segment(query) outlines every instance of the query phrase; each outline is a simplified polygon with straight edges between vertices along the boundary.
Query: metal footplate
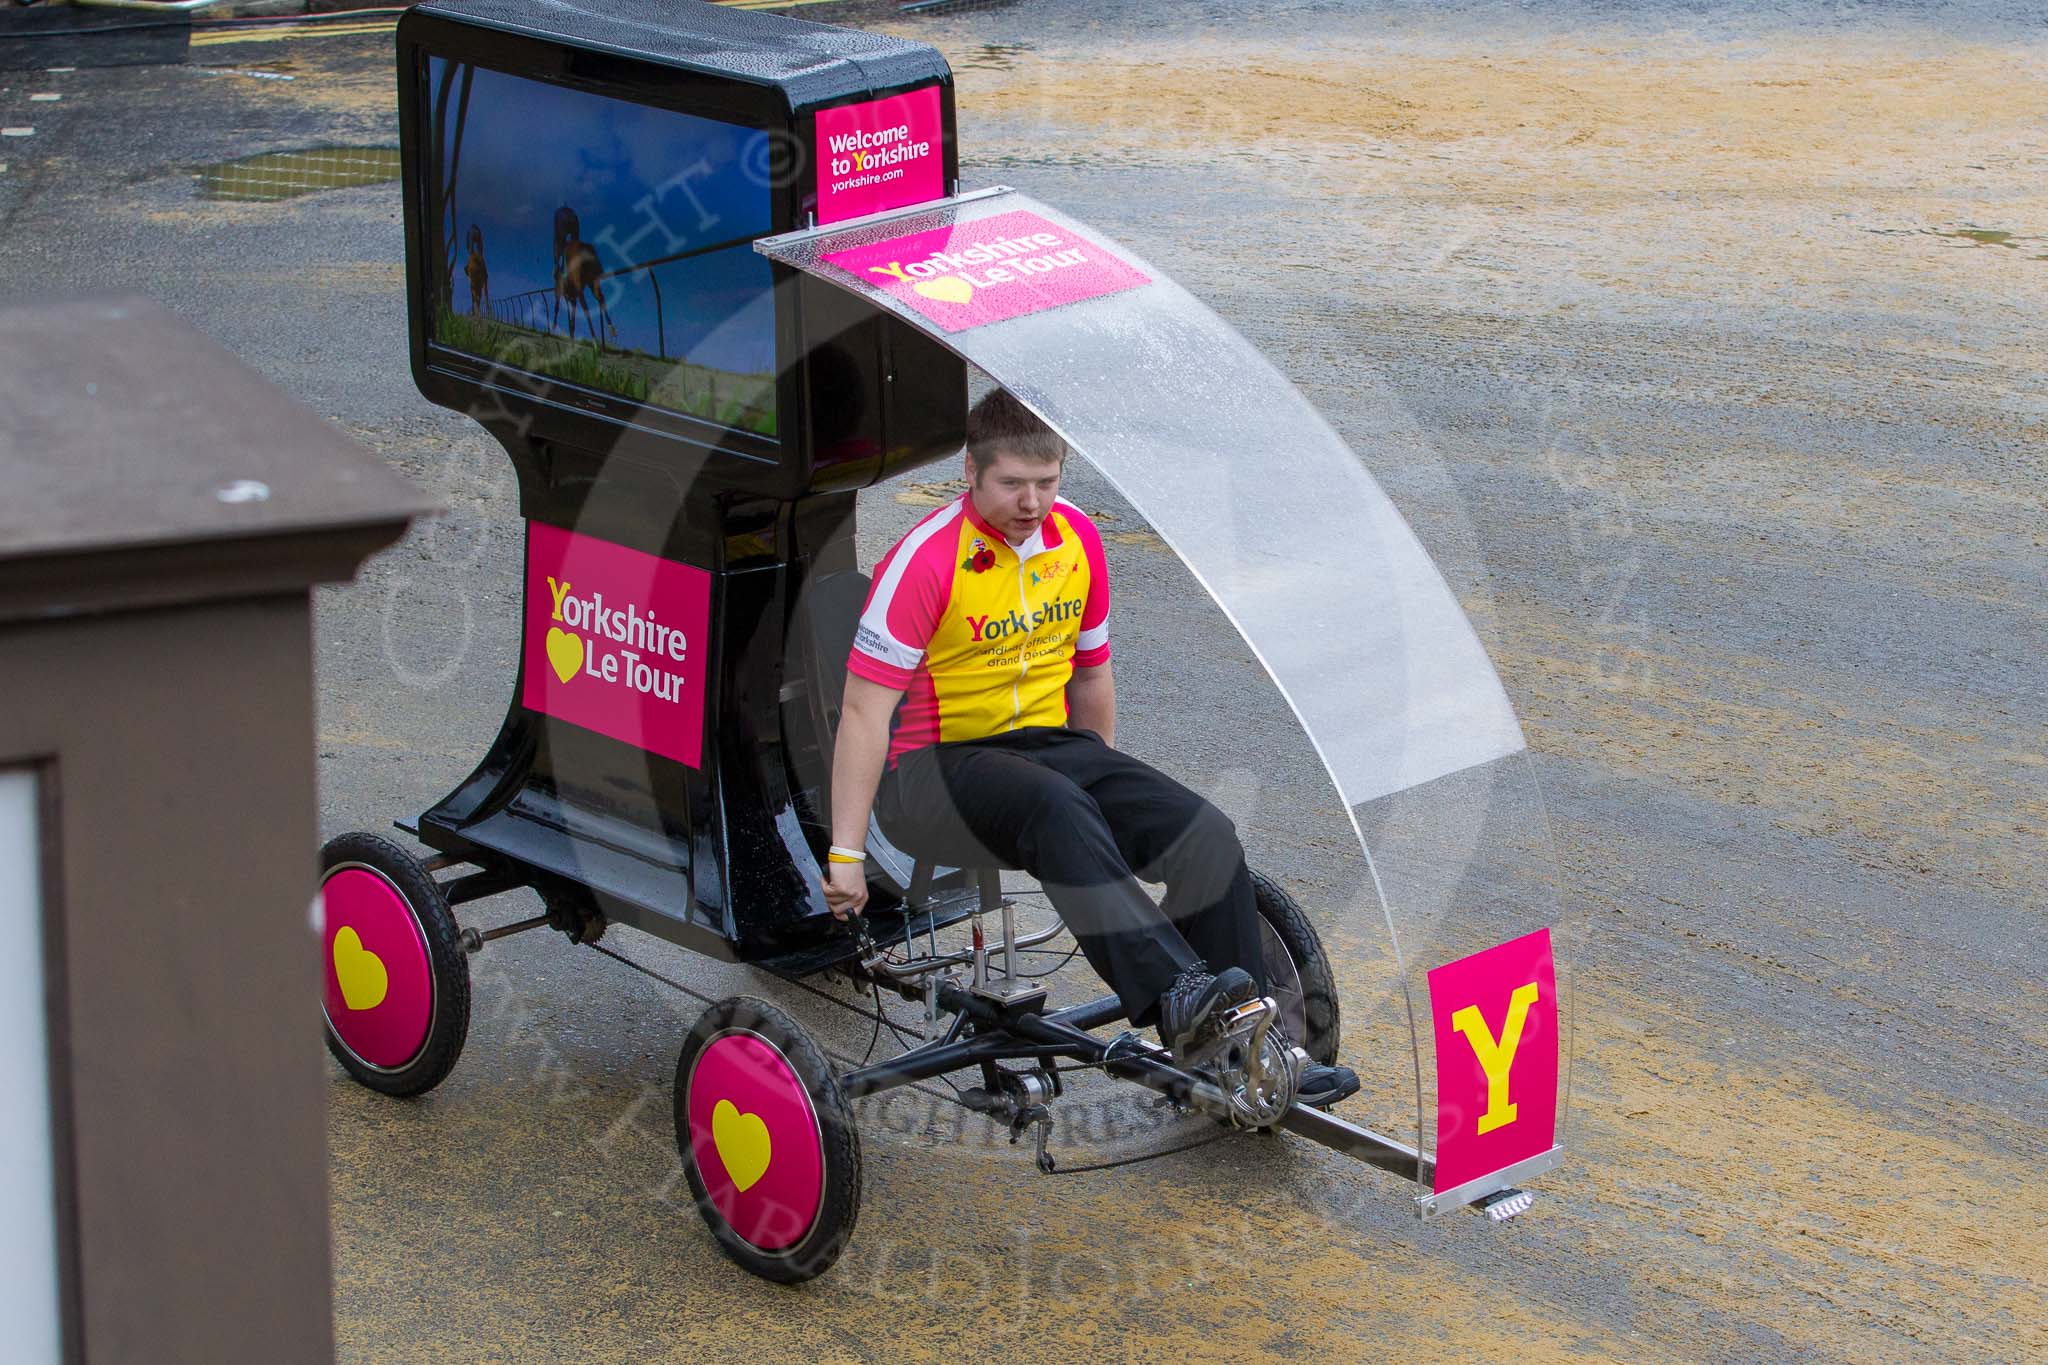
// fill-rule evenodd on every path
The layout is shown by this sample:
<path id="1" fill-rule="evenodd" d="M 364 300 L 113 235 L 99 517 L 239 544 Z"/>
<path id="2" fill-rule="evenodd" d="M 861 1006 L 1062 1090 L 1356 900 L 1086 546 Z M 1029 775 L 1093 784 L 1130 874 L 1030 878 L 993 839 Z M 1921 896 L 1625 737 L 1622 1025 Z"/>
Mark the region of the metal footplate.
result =
<path id="1" fill-rule="evenodd" d="M 1034 1001 L 1042 1005 L 1047 997 L 1046 988 L 1036 982 L 1024 979 L 1004 977 L 992 977 L 972 988 L 973 994 L 1010 1010 L 1026 1008 Z"/>

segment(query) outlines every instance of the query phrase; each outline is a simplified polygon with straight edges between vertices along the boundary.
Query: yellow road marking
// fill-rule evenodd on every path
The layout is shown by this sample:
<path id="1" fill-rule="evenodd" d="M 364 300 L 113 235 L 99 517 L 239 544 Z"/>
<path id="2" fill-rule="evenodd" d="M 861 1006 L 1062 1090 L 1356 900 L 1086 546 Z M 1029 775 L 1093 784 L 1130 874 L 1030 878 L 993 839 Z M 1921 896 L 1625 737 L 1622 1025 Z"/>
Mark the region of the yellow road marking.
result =
<path id="1" fill-rule="evenodd" d="M 337 24 L 312 24 L 301 26 L 271 26 L 239 32 L 211 31 L 192 35 L 188 45 L 196 47 L 252 42 L 267 42 L 314 37 L 391 33 L 395 28 L 396 18 L 378 21 Z"/>
<path id="2" fill-rule="evenodd" d="M 268 42 L 327 36 L 345 36 L 391 32 L 396 26 L 396 16 L 387 19 L 350 23 L 310 23 L 302 25 L 253 27 L 246 31 L 210 31 L 193 35 L 189 40 L 190 47 L 201 47 L 240 43 Z M 833 0 L 713 0 L 724 7 L 748 10 L 778 9 L 833 2 Z"/>
<path id="3" fill-rule="evenodd" d="M 209 31 L 193 35 L 189 40 L 190 47 L 201 47 L 241 43 L 269 42 L 328 36 L 345 36 L 393 32 L 397 21 L 395 16 L 385 19 L 348 23 L 309 23 L 302 25 L 252 27 L 245 31 Z M 834 0 L 713 0 L 724 7 L 748 10 L 779 9 L 834 2 Z"/>

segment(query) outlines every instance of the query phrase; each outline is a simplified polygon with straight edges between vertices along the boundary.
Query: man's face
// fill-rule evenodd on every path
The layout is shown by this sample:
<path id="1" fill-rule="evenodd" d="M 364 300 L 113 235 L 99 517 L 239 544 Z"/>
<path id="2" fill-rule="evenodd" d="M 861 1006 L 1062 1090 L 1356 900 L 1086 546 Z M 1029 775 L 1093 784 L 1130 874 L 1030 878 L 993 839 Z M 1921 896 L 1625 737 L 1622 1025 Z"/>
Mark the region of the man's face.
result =
<path id="1" fill-rule="evenodd" d="M 1063 468 L 1059 459 L 1043 460 L 1021 456 L 1001 448 L 977 473 L 970 460 L 968 467 L 973 503 L 978 514 L 1015 546 L 1029 538 L 1049 513 L 1058 493 Z"/>

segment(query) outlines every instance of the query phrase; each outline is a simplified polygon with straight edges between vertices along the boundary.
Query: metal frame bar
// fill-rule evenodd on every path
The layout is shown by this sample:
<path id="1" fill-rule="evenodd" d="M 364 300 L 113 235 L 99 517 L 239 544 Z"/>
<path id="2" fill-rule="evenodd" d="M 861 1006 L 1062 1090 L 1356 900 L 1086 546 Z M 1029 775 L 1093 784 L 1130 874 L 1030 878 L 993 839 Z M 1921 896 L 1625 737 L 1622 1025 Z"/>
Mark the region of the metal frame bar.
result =
<path id="1" fill-rule="evenodd" d="M 1280 1122 L 1281 1128 L 1410 1181 L 1425 1179 L 1434 1169 L 1433 1159 L 1399 1142 L 1320 1110 L 1296 1105 L 1290 1109 Z"/>
<path id="2" fill-rule="evenodd" d="M 1088 1030 L 1124 1020 L 1126 1016 L 1120 998 L 1110 994 L 1088 1003 L 1053 1012 L 1043 1017 L 1083 1030 Z"/>
<path id="3" fill-rule="evenodd" d="M 766 254 L 768 248 L 789 245 L 812 238 L 892 220 L 943 211 L 977 201 L 1014 192 L 1010 186 L 998 185 L 928 201 L 898 209 L 883 211 L 818 226 L 809 227 L 755 240 L 755 251 Z"/>
<path id="4" fill-rule="evenodd" d="M 1134 1081 L 1175 1100 L 1220 1116 L 1228 1113 L 1228 1101 L 1215 1084 L 1173 1065 L 1164 1051 L 1140 1042 L 1133 1050 L 1111 1053 L 1112 1044 L 1086 1030 L 1123 1018 L 1119 998 L 1110 996 L 1049 1015 L 1024 1010 L 1008 1014 L 948 982 L 941 985 L 940 1007 L 985 1026 L 991 1031 L 963 1041 L 943 1040 L 843 1075 L 839 1080 L 849 1098 L 876 1093 L 984 1062 L 1061 1057 L 1100 1067 L 1111 1076 Z M 1282 1118 L 1279 1127 L 1410 1181 L 1426 1181 L 1434 1172 L 1434 1160 L 1399 1142 L 1319 1110 L 1296 1105 Z M 1500 1173 L 1497 1184 L 1473 1189 L 1463 1202 L 1477 1199 L 1534 1172 L 1518 1166 Z"/>
<path id="5" fill-rule="evenodd" d="M 862 970 L 882 973 L 894 980 L 909 980 L 949 966 L 959 965 L 972 960 L 974 950 L 970 948 L 932 957 L 919 958 L 907 963 L 895 964 L 876 958 L 861 963 Z M 1063 925 L 1056 923 L 1047 928 L 1024 935 L 1015 942 L 1017 948 L 1028 948 L 1047 941 L 1057 936 L 1063 929 Z M 992 947 L 999 948 L 1007 945 L 999 944 Z"/>
<path id="6" fill-rule="evenodd" d="M 839 1078 L 841 1088 L 850 1100 L 930 1079 L 971 1066 L 1008 1060 L 1046 1060 L 1070 1057 L 1072 1050 L 1062 1045 L 1025 1042 L 999 1031 L 956 1041 L 941 1040 L 906 1052 L 897 1057 L 848 1072 Z"/>
<path id="7" fill-rule="evenodd" d="M 938 982 L 937 1001 L 939 1008 L 957 1016 L 943 1039 L 910 1050 L 893 1058 L 846 1072 L 838 1078 L 849 1099 L 932 1078 L 970 1065 L 1005 1060 L 1042 1059 L 1073 1056 L 1073 1051 L 1064 1038 L 1050 1040 L 1023 1038 L 1014 1030 L 1018 1023 L 1033 1016 L 1024 1010 L 1005 1010 L 994 1003 L 965 991 L 952 981 Z M 956 1040 L 958 1030 L 970 1021 L 986 1031 L 964 1040 Z M 902 983 L 884 979 L 880 984 L 904 991 Z M 1078 1035 L 1099 1049 L 1102 1042 L 1084 1033 Z"/>
<path id="8" fill-rule="evenodd" d="M 505 870 L 486 868 L 477 872 L 462 875 L 440 884 L 440 889 L 451 908 L 530 885 Z"/>
<path id="9" fill-rule="evenodd" d="M 1085 1059 L 1101 1063 L 1108 1074 L 1136 1082 L 1211 1113 L 1222 1115 L 1229 1111 L 1223 1093 L 1211 1083 L 1161 1060 L 1165 1052 L 1147 1049 L 1110 1058 L 1106 1044 L 1057 1017 L 1031 1016 L 1015 1021 L 1019 1032 L 1048 1041 L 1061 1039 L 1098 1054 Z M 1289 1108 L 1279 1126 L 1329 1148 L 1410 1179 L 1418 1179 L 1418 1168 L 1433 1170 L 1433 1162 L 1403 1144 L 1319 1110 L 1296 1105 Z"/>

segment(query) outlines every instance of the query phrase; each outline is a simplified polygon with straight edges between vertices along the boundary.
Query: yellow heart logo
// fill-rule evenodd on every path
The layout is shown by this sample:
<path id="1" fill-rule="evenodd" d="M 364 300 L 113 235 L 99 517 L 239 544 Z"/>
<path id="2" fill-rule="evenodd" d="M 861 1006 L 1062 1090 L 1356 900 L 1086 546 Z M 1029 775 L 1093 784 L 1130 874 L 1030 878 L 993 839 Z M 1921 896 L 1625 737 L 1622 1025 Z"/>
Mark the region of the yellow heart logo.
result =
<path id="1" fill-rule="evenodd" d="M 973 295 L 973 286 L 964 279 L 957 276 L 945 276 L 933 280 L 916 282 L 913 287 L 918 294 L 947 303 L 964 305 L 970 301 Z"/>
<path id="2" fill-rule="evenodd" d="M 583 665 L 585 646 L 579 635 L 556 627 L 550 627 L 546 641 L 546 651 L 552 665 L 560 680 L 565 683 L 575 676 Z"/>
<path id="3" fill-rule="evenodd" d="M 768 1168 L 771 1158 L 770 1136 L 764 1120 L 757 1114 L 740 1112 L 730 1100 L 720 1099 L 713 1108 L 712 1133 L 715 1147 L 737 1191 L 744 1192 L 758 1182 Z"/>
<path id="4" fill-rule="evenodd" d="M 389 983 L 387 969 L 379 957 L 364 947 L 354 927 L 344 927 L 336 933 L 332 949 L 335 972 L 345 1004 L 352 1011 L 368 1010 L 382 1003 L 387 995 Z"/>

